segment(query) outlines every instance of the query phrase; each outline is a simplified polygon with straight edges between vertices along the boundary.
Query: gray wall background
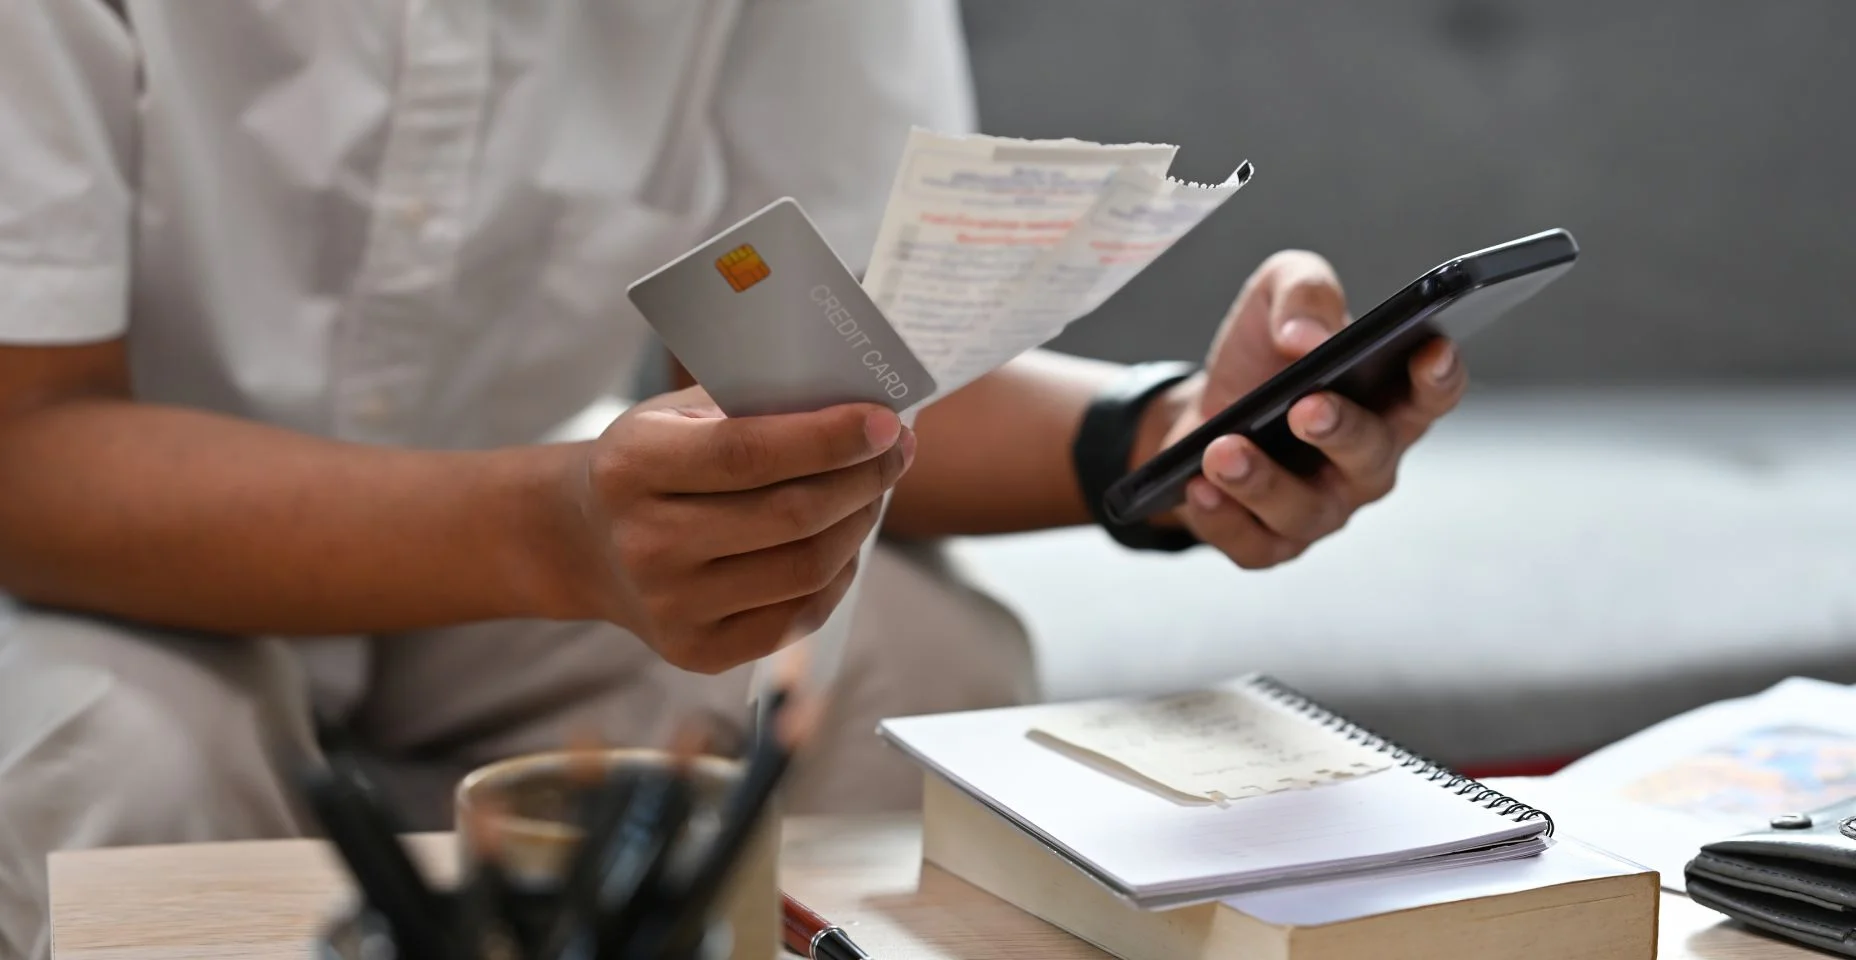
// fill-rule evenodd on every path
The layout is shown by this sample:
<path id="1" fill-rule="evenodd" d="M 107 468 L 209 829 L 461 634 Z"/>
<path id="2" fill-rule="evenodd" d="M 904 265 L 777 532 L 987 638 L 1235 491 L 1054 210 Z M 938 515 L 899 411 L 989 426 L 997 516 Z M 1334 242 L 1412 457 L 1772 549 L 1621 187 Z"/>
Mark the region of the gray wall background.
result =
<path id="1" fill-rule="evenodd" d="M 1583 249 L 1581 265 L 1545 295 L 1465 347 L 1479 383 L 1518 384 L 1856 380 L 1856 77 L 1856 4 L 1845 0 L 1750 0 L 1679 3 L 1489 0 L 1146 0 L 970 0 L 965 7 L 985 131 L 998 134 L 1174 142 L 1183 147 L 1174 172 L 1193 179 L 1221 179 L 1245 157 L 1257 164 L 1257 179 L 1096 315 L 1077 323 L 1055 346 L 1119 360 L 1197 356 L 1249 269 L 1275 248 L 1308 247 L 1334 260 L 1359 313 L 1442 258 L 1554 225 L 1573 230 Z"/>

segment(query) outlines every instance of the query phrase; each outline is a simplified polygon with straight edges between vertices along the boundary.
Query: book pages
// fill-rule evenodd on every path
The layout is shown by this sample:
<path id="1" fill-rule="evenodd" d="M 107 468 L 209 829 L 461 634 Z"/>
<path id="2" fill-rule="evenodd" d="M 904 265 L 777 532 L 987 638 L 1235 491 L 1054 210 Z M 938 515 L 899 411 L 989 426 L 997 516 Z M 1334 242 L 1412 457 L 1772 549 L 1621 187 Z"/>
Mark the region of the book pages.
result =
<path id="1" fill-rule="evenodd" d="M 1657 870 L 1666 889 L 1685 892 L 1685 866 L 1704 844 L 1763 827 L 1773 818 L 1787 813 L 1806 813 L 1856 795 L 1856 687 L 1794 676 L 1753 695 L 1714 702 L 1660 722 L 1578 760 L 1549 777 L 1501 781 L 1500 787 L 1553 810 L 1555 821 L 1566 833 Z"/>

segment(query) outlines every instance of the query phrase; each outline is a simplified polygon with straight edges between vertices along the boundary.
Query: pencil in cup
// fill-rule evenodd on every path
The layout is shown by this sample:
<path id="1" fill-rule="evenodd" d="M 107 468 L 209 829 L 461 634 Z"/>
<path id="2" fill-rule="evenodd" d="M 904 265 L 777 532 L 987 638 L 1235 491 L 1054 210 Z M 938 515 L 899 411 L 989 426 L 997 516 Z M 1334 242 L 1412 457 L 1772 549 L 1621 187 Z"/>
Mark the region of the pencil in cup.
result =
<path id="1" fill-rule="evenodd" d="M 660 751 L 579 749 L 517 758 L 475 771 L 459 785 L 456 806 L 465 879 L 458 895 L 435 892 L 403 854 L 391 811 L 359 781 L 358 768 L 340 762 L 305 781 L 318 812 L 364 894 L 363 907 L 321 941 L 324 956 L 344 960 L 382 954 L 410 960 L 718 960 L 772 952 L 779 942 L 778 833 L 774 799 L 792 756 L 810 740 L 822 716 L 822 702 L 803 690 L 804 651 L 784 659 L 774 695 L 764 697 L 752 747 L 743 763 L 697 755 L 708 737 L 692 726 L 671 756 Z"/>
<path id="2" fill-rule="evenodd" d="M 468 878 L 478 869 L 473 851 L 481 848 L 481 831 L 493 823 L 505 882 L 516 890 L 558 896 L 564 889 L 585 833 L 575 820 L 574 789 L 569 776 L 576 756 L 566 751 L 514 758 L 476 770 L 460 783 L 456 796 L 461 874 Z M 778 951 L 781 941 L 780 897 L 777 885 L 779 824 L 776 810 L 770 807 L 758 818 L 708 916 L 726 926 L 730 943 L 725 955 L 732 960 L 764 960 Z M 665 868 L 671 875 L 690 867 L 689 859 L 707 849 L 719 826 L 719 818 L 742 775 L 742 762 L 702 755 L 687 760 L 692 801 L 686 834 Z M 642 774 L 663 773 L 672 766 L 672 755 L 660 750 L 618 749 L 598 752 L 606 778 L 630 769 Z M 488 819 L 477 814 L 487 805 L 496 812 Z"/>

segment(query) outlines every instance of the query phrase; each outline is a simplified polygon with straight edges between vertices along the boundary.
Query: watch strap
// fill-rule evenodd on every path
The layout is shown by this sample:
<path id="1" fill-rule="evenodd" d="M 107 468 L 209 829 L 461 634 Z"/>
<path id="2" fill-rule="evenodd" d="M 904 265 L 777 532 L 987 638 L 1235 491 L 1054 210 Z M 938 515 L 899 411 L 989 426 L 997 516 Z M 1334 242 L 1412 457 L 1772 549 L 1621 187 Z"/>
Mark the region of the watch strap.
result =
<path id="1" fill-rule="evenodd" d="M 1081 420 L 1072 448 L 1073 464 L 1080 488 L 1092 518 L 1119 543 L 1131 549 L 1178 553 L 1201 542 L 1188 529 L 1157 526 L 1146 522 L 1120 524 L 1109 519 L 1102 504 L 1107 490 L 1128 472 L 1146 407 L 1160 394 L 1195 374 L 1197 366 L 1181 362 L 1153 362 L 1131 365 L 1095 395 Z"/>

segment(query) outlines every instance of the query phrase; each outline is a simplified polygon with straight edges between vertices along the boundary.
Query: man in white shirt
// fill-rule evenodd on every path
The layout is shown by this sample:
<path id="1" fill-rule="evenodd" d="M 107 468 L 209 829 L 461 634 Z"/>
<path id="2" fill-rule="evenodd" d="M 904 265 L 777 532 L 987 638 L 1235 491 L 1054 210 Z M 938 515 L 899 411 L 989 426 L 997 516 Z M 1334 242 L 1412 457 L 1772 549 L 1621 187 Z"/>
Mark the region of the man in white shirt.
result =
<path id="1" fill-rule="evenodd" d="M 394 789 L 440 817 L 449 783 L 468 766 L 593 730 L 613 741 L 653 743 L 689 709 L 740 713 L 747 663 L 828 615 L 845 592 L 883 491 L 897 485 L 885 530 L 906 541 L 1090 522 L 1071 456 L 1086 407 L 1128 385 L 1121 367 L 1034 353 L 928 409 L 912 432 L 885 411 L 850 407 L 788 417 L 721 419 L 694 389 L 648 399 L 588 438 L 557 431 L 604 397 L 624 397 L 650 341 L 623 294 L 626 283 L 777 196 L 795 195 L 841 252 L 868 251 L 908 126 L 958 131 L 974 121 L 953 0 L 559 0 L 326 0 L 257 4 L 164 0 L 15 0 L 0 6 L 0 588 L 18 601 L 0 629 L 0 956 L 43 956 L 45 852 L 66 847 L 287 835 L 303 831 L 275 747 L 311 750 L 312 703 L 380 758 Z M 868 809 L 913 803 L 913 779 L 869 735 L 876 716 L 1011 703 L 1031 695 L 1031 656 L 1013 618 L 915 550 L 883 545 L 869 564 L 829 732 L 793 785 L 793 810 Z M 1328 396 L 1303 401 L 1291 422 L 1335 463 L 1316 481 L 1298 480 L 1234 437 L 1215 444 L 1184 508 L 1124 543 L 1204 541 L 1247 568 L 1284 562 L 1390 488 L 1399 454 L 1459 397 L 1466 375 L 1446 344 L 1417 358 L 1412 401 L 1380 417 Z M 1197 375 L 1148 382 L 1129 403 L 1124 459 L 1145 458 L 1347 322 L 1339 284 L 1319 257 L 1290 252 L 1257 269 Z"/>

